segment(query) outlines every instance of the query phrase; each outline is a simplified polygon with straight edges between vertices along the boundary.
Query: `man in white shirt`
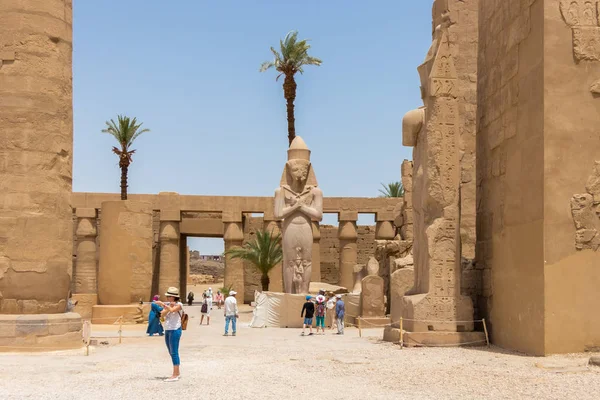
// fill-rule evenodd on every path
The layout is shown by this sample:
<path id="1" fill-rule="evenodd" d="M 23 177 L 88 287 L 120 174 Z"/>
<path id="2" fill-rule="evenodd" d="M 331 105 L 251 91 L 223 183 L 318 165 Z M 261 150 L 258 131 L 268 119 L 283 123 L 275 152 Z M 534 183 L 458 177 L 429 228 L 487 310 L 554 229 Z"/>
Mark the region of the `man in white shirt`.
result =
<path id="1" fill-rule="evenodd" d="M 225 331 L 224 336 L 228 336 L 229 323 L 231 322 L 232 326 L 232 336 L 236 336 L 236 320 L 238 317 L 238 312 L 237 301 L 235 295 L 238 293 L 232 290 L 231 289 L 228 296 L 225 300 L 224 305 L 225 327 Z"/>

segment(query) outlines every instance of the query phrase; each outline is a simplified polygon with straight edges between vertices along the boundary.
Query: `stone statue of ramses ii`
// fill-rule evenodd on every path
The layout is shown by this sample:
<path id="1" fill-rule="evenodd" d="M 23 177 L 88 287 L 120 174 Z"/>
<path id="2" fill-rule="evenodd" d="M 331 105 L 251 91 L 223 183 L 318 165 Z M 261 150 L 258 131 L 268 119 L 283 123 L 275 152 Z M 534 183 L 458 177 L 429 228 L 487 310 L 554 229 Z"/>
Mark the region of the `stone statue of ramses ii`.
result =
<path id="1" fill-rule="evenodd" d="M 288 160 L 284 170 L 279 188 L 275 191 L 274 212 L 275 219 L 282 220 L 283 280 L 285 293 L 308 293 L 309 289 L 312 267 L 312 247 L 313 243 L 312 222 L 322 220 L 323 195 L 321 189 L 317 187 L 317 181 L 310 162 L 310 151 L 302 139 L 297 136 L 293 141 L 288 151 Z"/>

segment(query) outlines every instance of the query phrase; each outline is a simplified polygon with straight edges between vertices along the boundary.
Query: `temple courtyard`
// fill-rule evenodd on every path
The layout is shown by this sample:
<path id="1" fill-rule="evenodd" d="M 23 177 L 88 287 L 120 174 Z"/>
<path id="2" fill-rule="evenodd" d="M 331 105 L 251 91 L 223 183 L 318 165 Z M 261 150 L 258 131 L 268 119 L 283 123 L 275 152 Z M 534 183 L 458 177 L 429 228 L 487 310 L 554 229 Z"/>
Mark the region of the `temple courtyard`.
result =
<path id="1" fill-rule="evenodd" d="M 361 339 L 356 328 L 347 328 L 345 336 L 338 336 L 329 331 L 323 336 L 301 337 L 299 329 L 248 328 L 253 313 L 250 306 L 244 306 L 241 311 L 237 337 L 222 337 L 223 315 L 215 306 L 210 326 L 199 326 L 200 306 L 185 307 L 190 316 L 190 323 L 181 340 L 182 380 L 168 384 L 161 380 L 171 373 L 171 363 L 162 337 L 143 337 L 145 325 L 135 325 L 124 328 L 122 344 L 118 344 L 117 327 L 94 327 L 94 335 L 113 337 L 109 339 L 98 337 L 98 342 L 108 341 L 109 345 L 92 346 L 88 357 L 83 349 L 46 353 L 0 353 L 1 372 L 0 399 L 139 399 L 143 398 L 236 399 L 325 398 L 332 399 L 538 399 L 597 399 L 600 388 L 600 368 L 586 365 L 591 353 L 537 358 L 504 351 L 497 348 L 404 348 L 381 341 L 381 329 L 364 330 Z"/>

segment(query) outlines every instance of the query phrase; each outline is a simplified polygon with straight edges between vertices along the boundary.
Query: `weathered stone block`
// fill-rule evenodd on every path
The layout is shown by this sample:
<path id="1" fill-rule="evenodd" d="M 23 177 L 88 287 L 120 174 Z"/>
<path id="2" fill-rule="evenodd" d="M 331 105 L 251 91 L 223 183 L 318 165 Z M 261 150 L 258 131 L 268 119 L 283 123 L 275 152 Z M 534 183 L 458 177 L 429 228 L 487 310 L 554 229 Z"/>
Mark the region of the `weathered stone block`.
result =
<path id="1" fill-rule="evenodd" d="M 373 275 L 365 277 L 362 281 L 361 304 L 361 317 L 382 317 L 385 315 L 384 282 L 383 278 Z"/>

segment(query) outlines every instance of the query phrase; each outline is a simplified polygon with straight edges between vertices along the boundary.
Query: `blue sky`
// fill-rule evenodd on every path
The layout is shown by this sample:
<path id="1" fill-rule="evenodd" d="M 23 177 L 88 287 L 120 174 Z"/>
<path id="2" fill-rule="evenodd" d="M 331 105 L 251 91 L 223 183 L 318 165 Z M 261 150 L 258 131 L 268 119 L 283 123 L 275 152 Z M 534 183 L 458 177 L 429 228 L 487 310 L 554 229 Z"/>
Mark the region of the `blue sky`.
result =
<path id="1" fill-rule="evenodd" d="M 217 1 L 183 0 L 174 3 L 152 0 L 74 1 L 74 191 L 119 192 L 118 158 L 111 152 L 114 138 L 101 132 L 105 121 L 121 113 L 138 117 L 151 132 L 140 136 L 133 147 L 137 149 L 129 174 L 129 193 L 157 193 L 161 191 L 174 191 L 182 194 L 271 196 L 278 183 L 286 159 L 287 125 L 281 81 L 275 83 L 276 71 L 257 72 L 261 63 L 271 58 L 269 47 L 278 45 L 279 39 L 292 29 L 299 30 L 299 37 L 311 39 L 311 54 L 324 60 L 321 67 L 306 67 L 305 74 L 297 77 L 296 128 L 312 150 L 312 159 L 318 181 L 326 196 L 377 197 L 381 182 L 399 181 L 401 160 L 411 158 L 411 150 L 401 145 L 401 120 L 404 112 L 421 105 L 416 67 L 421 63 L 431 42 L 431 1 L 379 0 L 371 2 L 340 0 L 295 2 L 290 0 Z M 222 252 L 221 240 L 203 240 L 190 241 L 191 246 L 205 252 Z"/>

